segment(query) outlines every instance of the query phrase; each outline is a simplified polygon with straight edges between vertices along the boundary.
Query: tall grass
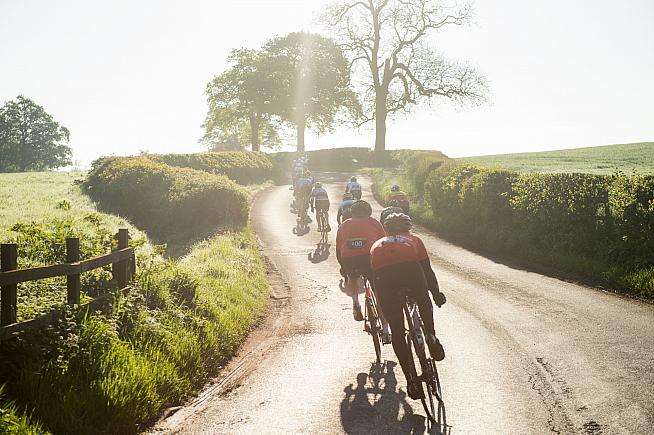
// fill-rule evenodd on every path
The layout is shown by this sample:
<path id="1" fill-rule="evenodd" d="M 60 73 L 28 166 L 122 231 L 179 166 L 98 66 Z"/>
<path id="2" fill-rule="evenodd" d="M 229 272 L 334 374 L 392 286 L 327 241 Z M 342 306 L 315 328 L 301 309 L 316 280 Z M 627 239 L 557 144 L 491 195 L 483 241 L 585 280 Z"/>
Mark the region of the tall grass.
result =
<path id="1" fill-rule="evenodd" d="M 71 318 L 42 331 L 26 333 L 0 350 L 0 378 L 7 381 L 7 393 L 20 405 L 33 409 L 35 418 L 53 433 L 87 433 L 91 427 L 94 433 L 135 433 L 156 416 L 160 409 L 177 404 L 196 391 L 233 355 L 257 317 L 262 314 L 267 302 L 267 284 L 264 264 L 259 256 L 254 235 L 249 228 L 242 232 L 218 235 L 196 246 L 188 256 L 181 259 L 164 261 L 154 255 L 139 259 L 140 268 L 131 293 L 118 299 L 101 314 L 93 315 L 79 321 Z"/>

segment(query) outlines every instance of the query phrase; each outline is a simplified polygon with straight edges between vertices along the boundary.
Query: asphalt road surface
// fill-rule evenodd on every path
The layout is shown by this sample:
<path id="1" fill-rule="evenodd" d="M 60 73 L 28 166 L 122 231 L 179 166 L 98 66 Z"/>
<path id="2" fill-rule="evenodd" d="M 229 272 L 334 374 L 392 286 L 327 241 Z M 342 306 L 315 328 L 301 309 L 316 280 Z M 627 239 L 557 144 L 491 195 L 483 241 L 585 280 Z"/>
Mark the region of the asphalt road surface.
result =
<path id="1" fill-rule="evenodd" d="M 591 434 L 654 433 L 654 306 L 504 265 L 451 244 L 418 227 L 431 256 L 433 266 L 449 302 L 435 312 L 437 333 L 446 350 L 446 360 L 438 364 L 451 434 L 531 434 L 572 433 Z M 330 217 L 332 229 L 328 253 L 316 251 L 320 236 L 313 221 L 309 234 L 294 235 L 295 216 L 288 211 L 292 193 L 287 186 L 272 187 L 260 194 L 253 205 L 252 220 L 265 254 L 274 265 L 270 315 L 219 379 L 192 403 L 159 423 L 153 432 L 253 434 L 272 433 L 430 433 L 421 403 L 407 398 L 406 383 L 390 345 L 383 348 L 384 366 L 376 367 L 371 339 L 352 318 L 351 301 L 339 287 L 339 273 L 334 251 L 336 207 L 348 176 L 344 174 L 321 174 L 318 179 L 325 183 L 333 202 Z M 373 200 L 366 180 L 364 198 L 373 204 L 376 218 L 381 209 Z"/>

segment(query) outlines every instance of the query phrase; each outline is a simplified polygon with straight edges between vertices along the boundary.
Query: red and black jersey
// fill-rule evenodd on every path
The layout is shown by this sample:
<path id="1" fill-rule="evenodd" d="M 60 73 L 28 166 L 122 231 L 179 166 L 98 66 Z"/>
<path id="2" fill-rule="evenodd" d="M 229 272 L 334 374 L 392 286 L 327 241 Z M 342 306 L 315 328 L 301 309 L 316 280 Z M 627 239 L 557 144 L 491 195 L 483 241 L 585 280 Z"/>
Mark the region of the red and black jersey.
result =
<path id="1" fill-rule="evenodd" d="M 379 239 L 384 237 L 385 233 L 381 224 L 375 219 L 371 217 L 365 218 L 352 218 L 345 221 L 338 229 L 336 240 L 336 247 L 339 257 L 346 258 L 369 254 L 371 246 Z"/>
<path id="2" fill-rule="evenodd" d="M 396 264 L 408 262 L 415 262 L 420 263 L 429 258 L 425 247 L 421 239 L 416 236 L 409 233 L 403 233 L 384 237 L 376 241 L 371 248 L 371 265 L 373 270 L 378 270 Z"/>

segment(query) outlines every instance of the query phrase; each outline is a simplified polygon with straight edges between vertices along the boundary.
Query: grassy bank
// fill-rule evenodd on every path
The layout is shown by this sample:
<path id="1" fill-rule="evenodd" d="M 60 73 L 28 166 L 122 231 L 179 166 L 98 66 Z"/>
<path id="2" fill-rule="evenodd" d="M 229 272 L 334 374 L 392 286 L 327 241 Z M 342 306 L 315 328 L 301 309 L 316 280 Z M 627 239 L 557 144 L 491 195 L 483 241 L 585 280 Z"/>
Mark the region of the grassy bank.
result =
<path id="1" fill-rule="evenodd" d="M 617 169 L 630 174 L 634 169 L 641 173 L 654 173 L 654 142 L 643 143 L 621 144 L 553 151 L 507 154 L 460 158 L 459 161 L 487 166 L 499 167 L 521 172 L 578 172 L 600 174 L 613 174 Z"/>
<path id="2" fill-rule="evenodd" d="M 161 248 L 151 247 L 143 235 L 137 251 L 137 272 L 131 293 L 117 297 L 96 314 L 79 320 L 71 313 L 67 319 L 40 331 L 23 332 L 17 339 L 2 343 L 0 353 L 0 385 L 4 385 L 0 400 L 0 433 L 90 433 L 136 433 L 157 416 L 161 409 L 177 405 L 200 389 L 231 357 L 266 307 L 268 290 L 265 266 L 259 254 L 255 237 L 249 227 L 217 234 L 191 247 L 188 254 L 178 259 L 163 259 Z M 99 212 L 72 182 L 76 174 L 45 173 L 1 175 L 8 178 L 1 188 L 10 190 L 11 200 L 2 204 L 0 227 L 5 241 L 16 240 L 33 247 L 22 252 L 23 266 L 42 263 L 50 264 L 61 255 L 63 241 L 67 235 L 79 235 L 83 242 L 82 253 L 110 248 L 110 236 L 117 227 L 128 225 L 123 219 Z M 23 306 L 39 307 L 31 312 L 35 315 L 53 308 L 52 300 L 39 299 L 25 288 L 19 288 Z M 95 296 L 100 281 L 86 283 L 87 297 Z M 18 205 L 25 211 L 17 212 L 12 209 L 22 197 L 30 203 Z M 105 283 L 112 284 L 110 275 L 100 271 Z M 64 282 L 46 288 L 66 287 Z"/>

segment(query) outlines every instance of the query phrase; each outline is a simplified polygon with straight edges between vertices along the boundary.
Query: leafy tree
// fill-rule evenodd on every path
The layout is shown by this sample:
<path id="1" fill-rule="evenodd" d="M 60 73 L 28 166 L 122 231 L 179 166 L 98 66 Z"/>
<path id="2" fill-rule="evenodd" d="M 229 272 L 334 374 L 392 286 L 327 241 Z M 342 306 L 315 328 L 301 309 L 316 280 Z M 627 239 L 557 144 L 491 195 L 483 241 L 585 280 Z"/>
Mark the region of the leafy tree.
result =
<path id="1" fill-rule="evenodd" d="M 55 121 L 42 107 L 31 100 L 19 95 L 15 100 L 7 101 L 0 109 L 0 171 L 7 172 L 14 172 L 35 171 L 55 168 L 71 164 L 72 150 L 67 144 L 70 137 L 69 130 Z"/>
<path id="2" fill-rule="evenodd" d="M 422 98 L 443 97 L 460 102 L 480 103 L 485 100 L 487 86 L 484 77 L 471 67 L 448 60 L 429 46 L 426 39 L 428 35 L 448 26 L 459 26 L 468 23 L 471 18 L 471 8 L 439 0 L 340 0 L 328 7 L 322 21 L 333 30 L 338 38 L 340 47 L 352 56 L 354 73 L 362 78 L 360 93 L 363 101 L 363 122 L 375 121 L 375 151 L 385 150 L 386 122 L 388 116 L 398 112 L 407 112 Z"/>
<path id="3" fill-rule="evenodd" d="M 318 133 L 330 132 L 342 108 L 357 116 L 359 107 L 358 101 L 349 84 L 349 65 L 341 49 L 330 39 L 317 34 L 297 32 L 269 40 L 263 48 L 266 59 L 266 68 L 273 80 L 274 87 L 270 89 L 273 95 L 271 112 L 280 117 L 282 121 L 295 125 L 297 130 L 297 151 L 303 152 L 305 148 L 304 134 L 307 126 Z"/>
<path id="4" fill-rule="evenodd" d="M 250 143 L 252 151 L 259 151 L 262 145 L 273 148 L 280 144 L 276 128 L 269 114 L 272 84 L 271 79 L 262 63 L 261 53 L 255 50 L 242 48 L 232 50 L 228 58 L 232 66 L 228 70 L 217 76 L 207 85 L 206 92 L 208 97 L 209 109 L 204 125 L 205 134 L 202 140 L 210 149 L 242 149 Z"/>

